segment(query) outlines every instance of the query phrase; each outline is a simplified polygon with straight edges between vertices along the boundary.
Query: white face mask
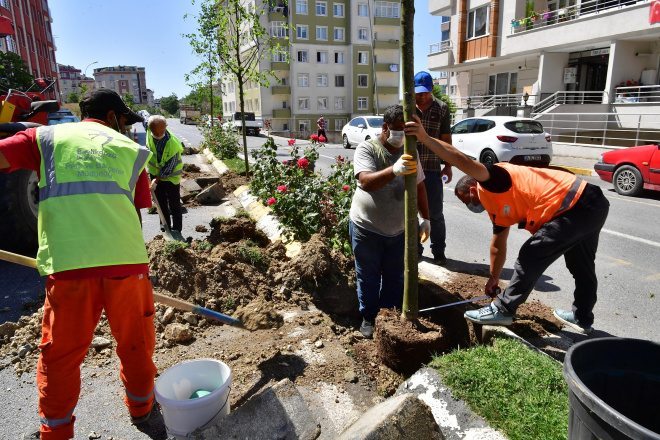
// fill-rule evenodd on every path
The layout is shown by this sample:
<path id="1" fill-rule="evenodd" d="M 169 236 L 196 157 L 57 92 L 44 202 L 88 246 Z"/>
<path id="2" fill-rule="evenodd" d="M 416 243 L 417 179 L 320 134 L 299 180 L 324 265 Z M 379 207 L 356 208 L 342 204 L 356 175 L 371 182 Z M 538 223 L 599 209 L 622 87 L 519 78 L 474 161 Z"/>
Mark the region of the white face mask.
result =
<path id="1" fill-rule="evenodd" d="M 387 140 L 388 144 L 395 148 L 401 148 L 403 145 L 405 136 L 405 132 L 403 130 L 399 131 L 395 130 L 390 130 L 389 132 L 389 136 Z"/>
<path id="2" fill-rule="evenodd" d="M 165 133 L 164 132 L 161 136 L 157 136 L 152 134 L 153 138 L 157 140 L 160 140 L 165 137 Z"/>

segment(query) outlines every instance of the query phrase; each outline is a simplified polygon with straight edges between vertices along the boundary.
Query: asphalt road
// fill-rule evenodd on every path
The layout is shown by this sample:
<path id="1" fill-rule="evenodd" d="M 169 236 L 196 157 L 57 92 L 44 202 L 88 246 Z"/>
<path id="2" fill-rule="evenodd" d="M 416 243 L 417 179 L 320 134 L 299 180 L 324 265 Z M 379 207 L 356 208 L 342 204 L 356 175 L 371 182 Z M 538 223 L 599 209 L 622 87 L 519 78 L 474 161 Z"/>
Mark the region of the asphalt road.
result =
<path id="1" fill-rule="evenodd" d="M 619 336 L 647 339 L 660 342 L 660 335 L 656 321 L 660 308 L 660 231 L 657 224 L 660 213 L 660 193 L 648 193 L 641 197 L 633 198 L 620 196 L 613 191 L 610 185 L 594 177 L 584 177 L 590 182 L 602 187 L 611 204 L 610 213 L 602 233 L 596 262 L 599 281 L 599 299 L 595 309 L 596 320 L 595 327 L 604 333 Z M 486 274 L 488 269 L 488 248 L 492 230 L 486 214 L 472 214 L 453 196 L 453 183 L 448 183 L 445 192 L 445 211 L 447 227 L 447 256 L 449 260 L 449 269 L 461 272 Z M 23 311 L 25 304 L 38 303 L 41 290 L 40 280 L 32 270 L 19 268 L 0 262 L 0 312 L 0 322 L 15 320 Z M 572 278 L 561 258 L 551 266 L 539 281 L 531 298 L 535 298 L 552 307 L 570 308 L 574 284 Z M 193 226 L 207 222 L 211 216 L 222 215 L 227 206 L 194 208 L 184 218 L 184 236 L 193 235 Z M 529 236 L 529 232 L 512 229 L 508 247 L 509 253 L 502 278 L 507 283 L 519 248 Z M 345 150 L 339 145 L 327 145 L 321 148 L 317 169 L 328 171 L 337 154 L 352 159 L 354 150 Z M 197 145 L 202 138 L 197 126 L 185 126 L 173 119 L 169 121 L 170 129 L 187 143 Z M 145 238 L 150 239 L 158 232 L 157 219 L 155 215 L 143 215 L 145 226 Z M 277 138 L 278 156 L 283 160 L 290 156 L 286 138 Z M 262 145 L 266 138 L 248 136 L 248 149 L 253 150 Z M 144 132 L 136 125 L 138 139 L 144 141 Z M 431 255 L 428 246 L 424 255 Z M 461 176 L 457 171 L 454 180 Z"/>

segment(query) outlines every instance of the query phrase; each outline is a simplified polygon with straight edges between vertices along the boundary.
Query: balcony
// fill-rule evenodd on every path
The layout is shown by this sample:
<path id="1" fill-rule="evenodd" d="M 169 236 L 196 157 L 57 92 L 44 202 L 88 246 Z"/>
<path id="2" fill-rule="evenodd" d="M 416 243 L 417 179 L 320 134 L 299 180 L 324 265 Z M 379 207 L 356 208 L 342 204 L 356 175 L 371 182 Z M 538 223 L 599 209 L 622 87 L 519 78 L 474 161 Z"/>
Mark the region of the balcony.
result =
<path id="1" fill-rule="evenodd" d="M 440 42 L 431 44 L 429 49 L 428 64 L 430 70 L 437 70 L 451 66 L 454 64 L 454 53 L 453 53 L 451 40 L 446 40 Z"/>
<path id="2" fill-rule="evenodd" d="M 291 109 L 289 108 L 282 108 L 278 109 L 274 109 L 273 112 L 273 118 L 290 118 L 291 116 Z"/>
<path id="3" fill-rule="evenodd" d="M 374 47 L 377 49 L 399 49 L 399 40 L 395 39 L 392 39 L 388 40 L 375 40 L 374 43 Z"/>
<path id="4" fill-rule="evenodd" d="M 284 70 L 288 71 L 289 69 L 289 63 L 287 62 L 271 62 L 271 69 L 274 70 Z"/>
<path id="5" fill-rule="evenodd" d="M 289 94 L 291 93 L 291 89 L 289 85 L 273 85 L 272 88 L 272 93 L 273 95 L 280 94 Z"/>
<path id="6" fill-rule="evenodd" d="M 287 21 L 288 13 L 288 7 L 284 6 L 269 7 L 268 17 L 269 21 Z"/>
<path id="7" fill-rule="evenodd" d="M 451 15 L 451 0 L 428 0 L 428 6 L 429 6 L 428 10 L 431 15 L 440 16 L 444 15 L 447 16 Z"/>
<path id="8" fill-rule="evenodd" d="M 393 63 L 376 63 L 375 66 L 375 70 L 378 72 L 399 72 L 400 69 L 399 64 Z"/>
<path id="9" fill-rule="evenodd" d="M 378 17 L 374 17 L 374 25 L 379 26 L 400 26 L 401 22 L 400 18 Z"/>
<path id="10" fill-rule="evenodd" d="M 376 91 L 378 95 L 397 94 L 399 93 L 399 87 L 397 86 L 377 86 L 377 87 Z"/>
<path id="11" fill-rule="evenodd" d="M 512 20 L 509 26 L 509 34 L 503 42 L 502 47 L 502 54 L 510 54 L 573 44 L 577 42 L 600 40 L 610 41 L 628 37 L 632 34 L 637 34 L 653 31 L 648 19 L 649 13 L 649 0 L 587 0 L 580 4 L 551 11 L 534 12 L 528 17 L 518 17 Z"/>

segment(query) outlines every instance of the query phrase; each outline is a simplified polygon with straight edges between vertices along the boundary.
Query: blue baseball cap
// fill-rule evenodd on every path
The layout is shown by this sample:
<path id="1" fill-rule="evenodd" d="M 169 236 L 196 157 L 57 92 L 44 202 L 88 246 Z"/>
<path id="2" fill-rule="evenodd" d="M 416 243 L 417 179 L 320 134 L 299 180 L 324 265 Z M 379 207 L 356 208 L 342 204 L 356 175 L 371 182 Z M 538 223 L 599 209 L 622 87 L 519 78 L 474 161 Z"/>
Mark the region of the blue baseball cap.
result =
<path id="1" fill-rule="evenodd" d="M 425 71 L 421 71 L 416 74 L 414 78 L 415 93 L 421 93 L 432 92 L 433 88 L 433 81 L 431 75 Z"/>

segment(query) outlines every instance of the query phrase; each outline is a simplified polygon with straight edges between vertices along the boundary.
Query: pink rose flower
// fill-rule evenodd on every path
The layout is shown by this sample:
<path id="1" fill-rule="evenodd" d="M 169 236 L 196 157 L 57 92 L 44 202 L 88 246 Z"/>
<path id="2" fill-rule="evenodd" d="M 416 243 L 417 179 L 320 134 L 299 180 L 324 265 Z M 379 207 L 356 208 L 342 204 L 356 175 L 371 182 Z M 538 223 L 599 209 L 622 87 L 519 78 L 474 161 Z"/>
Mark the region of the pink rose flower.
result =
<path id="1" fill-rule="evenodd" d="M 267 205 L 270 206 L 275 204 L 276 203 L 276 199 L 274 197 L 270 197 L 267 201 Z"/>
<path id="2" fill-rule="evenodd" d="M 289 139 L 288 141 L 288 145 L 290 146 L 294 146 L 296 141 L 295 139 Z"/>
<path id="3" fill-rule="evenodd" d="M 325 143 L 327 141 L 326 136 L 325 138 L 322 134 L 319 138 L 318 136 L 318 141 L 322 143 Z"/>
<path id="4" fill-rule="evenodd" d="M 316 134 L 312 134 L 310 137 L 310 139 L 314 142 L 318 141 L 319 139 L 318 135 Z"/>
<path id="5" fill-rule="evenodd" d="M 345 192 L 348 192 L 350 190 L 350 186 L 346 184 L 342 186 L 342 190 Z"/>
<path id="6" fill-rule="evenodd" d="M 288 189 L 286 185 L 281 185 L 277 186 L 277 192 L 281 193 L 285 193 L 287 190 Z"/>
<path id="7" fill-rule="evenodd" d="M 304 169 L 308 167 L 310 162 L 309 161 L 307 158 L 303 157 L 299 159 L 298 158 L 297 165 L 298 167 Z"/>

